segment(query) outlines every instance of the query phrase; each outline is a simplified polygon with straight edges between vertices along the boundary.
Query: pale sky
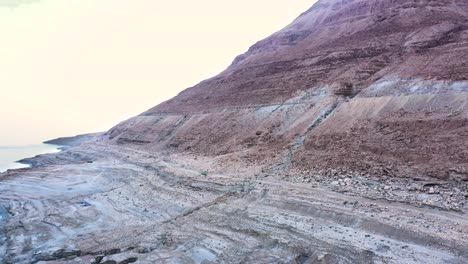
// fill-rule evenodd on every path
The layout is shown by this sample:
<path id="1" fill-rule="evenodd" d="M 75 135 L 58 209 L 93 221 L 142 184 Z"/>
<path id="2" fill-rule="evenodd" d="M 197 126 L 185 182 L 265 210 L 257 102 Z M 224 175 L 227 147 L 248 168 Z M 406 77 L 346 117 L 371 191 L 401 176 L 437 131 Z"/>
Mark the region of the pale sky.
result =
<path id="1" fill-rule="evenodd" d="M 0 0 L 0 145 L 19 145 L 36 143 L 57 137 L 106 130 L 119 122 L 136 115 L 174 96 L 180 91 L 217 74 L 226 68 L 236 56 L 246 51 L 251 45 L 284 27 L 314 4 L 314 0 L 104 0 Z"/>

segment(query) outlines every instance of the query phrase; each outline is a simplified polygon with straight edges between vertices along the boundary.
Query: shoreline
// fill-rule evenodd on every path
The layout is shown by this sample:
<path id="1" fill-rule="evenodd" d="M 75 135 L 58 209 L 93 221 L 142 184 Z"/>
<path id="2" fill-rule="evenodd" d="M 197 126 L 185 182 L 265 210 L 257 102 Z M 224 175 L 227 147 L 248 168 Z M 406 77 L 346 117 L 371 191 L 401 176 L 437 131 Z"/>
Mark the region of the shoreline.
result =
<path id="1" fill-rule="evenodd" d="M 71 148 L 79 145 L 84 142 L 92 139 L 101 133 L 88 133 L 90 134 L 85 134 L 67 137 L 62 137 L 45 141 L 39 144 L 20 146 L 13 146 L 10 148 L 24 149 L 42 146 L 49 146 L 54 149 L 52 149 L 49 151 L 39 151 L 39 153 L 26 154 L 22 157 L 18 159 L 12 159 L 11 164 L 4 168 L 5 169 L 0 168 L 0 174 L 3 173 L 14 170 L 32 168 L 47 164 L 44 160 L 50 158 L 50 154 L 56 154 L 61 153 Z M 20 167 L 19 166 L 15 167 L 14 164 L 25 165 Z"/>
<path id="2" fill-rule="evenodd" d="M 13 170 L 24 169 L 28 168 L 33 167 L 33 163 L 31 163 L 27 160 L 43 155 L 58 153 L 63 150 L 63 146 L 59 145 L 51 144 L 40 143 L 40 144 L 27 145 L 23 146 L 5 147 L 3 150 L 3 160 L 2 165 L 0 168 L 0 173 L 4 173 Z"/>
<path id="3" fill-rule="evenodd" d="M 53 152 L 41 153 L 36 155 L 32 157 L 28 157 L 15 161 L 14 163 L 25 165 L 28 167 L 18 168 L 20 169 L 36 167 L 38 163 L 34 162 L 34 159 L 42 155 L 45 155 L 59 153 L 65 150 L 66 150 L 66 146 L 47 143 L 43 142 L 42 145 L 53 146 L 55 151 Z"/>

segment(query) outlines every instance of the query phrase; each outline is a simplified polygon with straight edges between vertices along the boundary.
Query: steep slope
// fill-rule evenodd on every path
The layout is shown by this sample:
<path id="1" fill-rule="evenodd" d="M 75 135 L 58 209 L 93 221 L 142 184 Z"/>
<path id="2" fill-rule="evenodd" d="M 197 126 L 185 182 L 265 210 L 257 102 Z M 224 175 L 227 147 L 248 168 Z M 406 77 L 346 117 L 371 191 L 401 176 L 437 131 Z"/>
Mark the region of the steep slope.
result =
<path id="1" fill-rule="evenodd" d="M 189 89 L 172 99 L 120 124 L 101 135 L 57 139 L 71 146 L 62 152 L 38 156 L 27 160 L 35 167 L 0 173 L 0 263 L 76 263 L 319 263 L 323 264 L 348 263 L 468 263 L 468 178 L 468 81 L 467 71 L 468 41 L 467 4 L 465 0 L 331 0 L 320 1 L 286 28 L 253 46 L 246 54 L 239 56 L 226 71 Z"/>
<path id="2" fill-rule="evenodd" d="M 431 177 L 462 180 L 468 180 L 468 104 L 468 2 L 461 0 L 321 0 L 284 29 L 252 46 L 247 53 L 239 56 L 227 70 L 216 76 L 182 92 L 174 98 L 113 128 L 109 133 L 109 139 L 116 143 L 149 150 L 216 157 L 228 168 L 236 164 L 266 168 L 295 169 L 296 173 L 323 174 L 332 169 L 356 173 L 410 177 Z"/>

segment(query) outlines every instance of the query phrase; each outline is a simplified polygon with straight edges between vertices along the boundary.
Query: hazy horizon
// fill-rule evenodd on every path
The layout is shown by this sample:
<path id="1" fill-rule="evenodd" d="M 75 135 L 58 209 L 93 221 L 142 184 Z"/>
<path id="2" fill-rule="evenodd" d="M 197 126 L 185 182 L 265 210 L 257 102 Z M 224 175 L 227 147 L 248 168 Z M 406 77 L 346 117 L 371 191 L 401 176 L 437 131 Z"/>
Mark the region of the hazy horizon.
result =
<path id="1" fill-rule="evenodd" d="M 219 73 L 227 67 L 236 56 L 244 52 L 253 44 L 287 25 L 314 4 L 315 0 L 241 1 L 224 1 L 214 0 L 167 2 L 146 0 L 136 1 L 114 1 L 110 0 L 92 1 L 26 0 L 22 1 L 0 0 L 0 31 L 2 35 L 2 47 L 0 51 L 0 84 L 2 88 L 0 145 L 20 145 L 37 143 L 53 138 L 106 130 L 119 122 L 138 114 L 174 96 L 181 91 Z"/>

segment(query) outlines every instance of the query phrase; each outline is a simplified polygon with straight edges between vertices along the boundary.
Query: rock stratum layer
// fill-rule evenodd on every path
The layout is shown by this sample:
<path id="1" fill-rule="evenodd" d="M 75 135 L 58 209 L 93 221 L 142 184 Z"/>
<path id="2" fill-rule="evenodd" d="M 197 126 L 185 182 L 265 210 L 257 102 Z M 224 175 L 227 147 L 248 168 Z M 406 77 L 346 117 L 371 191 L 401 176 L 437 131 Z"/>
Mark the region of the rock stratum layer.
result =
<path id="1" fill-rule="evenodd" d="M 468 263 L 468 223 L 466 199 L 468 192 L 468 2 L 459 0 L 321 0 L 287 27 L 254 45 L 221 74 L 184 91 L 174 98 L 116 126 L 106 133 L 86 137 L 87 141 L 57 154 L 43 155 L 28 159 L 35 168 L 15 170 L 0 175 L 0 260 L 6 263 L 405 263 Z M 59 141 L 79 142 L 71 137 Z"/>
<path id="2" fill-rule="evenodd" d="M 464 1 L 443 0 L 433 1 L 384 1 L 357 0 L 353 1 L 320 1 L 286 28 L 254 45 L 247 53 L 239 56 L 225 72 L 184 91 L 174 98 L 112 129 L 108 136 L 118 144 L 140 144 L 145 148 L 214 156 L 225 155 L 240 156 L 254 163 L 269 160 L 279 160 L 288 149 L 295 149 L 290 157 L 296 168 L 317 172 L 331 168 L 376 173 L 384 169 L 391 175 L 410 177 L 426 175 L 440 179 L 457 178 L 468 179 L 468 134 L 467 129 L 468 101 L 468 3 Z"/>

